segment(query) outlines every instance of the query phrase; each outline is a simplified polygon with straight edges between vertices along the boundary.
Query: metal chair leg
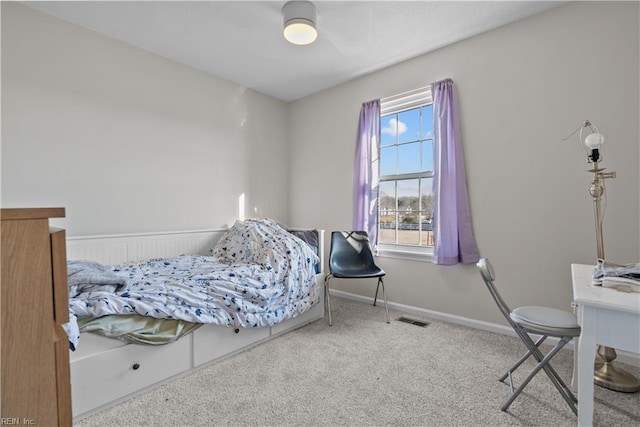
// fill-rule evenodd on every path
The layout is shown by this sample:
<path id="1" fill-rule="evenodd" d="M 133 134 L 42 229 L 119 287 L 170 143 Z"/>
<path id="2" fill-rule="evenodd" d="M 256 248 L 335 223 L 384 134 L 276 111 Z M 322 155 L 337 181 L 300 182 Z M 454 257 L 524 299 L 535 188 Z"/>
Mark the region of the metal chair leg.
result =
<path id="1" fill-rule="evenodd" d="M 554 385 L 563 396 L 566 402 L 568 403 L 575 415 L 577 415 L 577 408 L 575 405 L 578 401 L 576 397 L 571 390 L 566 384 L 555 370 L 550 364 L 544 365 L 544 370 L 547 375 L 550 379 Z M 565 341 L 565 344 L 569 342 L 572 339 L 570 338 L 564 338 L 561 340 Z"/>
<path id="2" fill-rule="evenodd" d="M 330 302 L 329 281 L 331 277 L 331 275 L 327 275 L 325 278 L 325 302 L 327 313 L 328 311 L 329 326 L 332 326 L 331 307 Z"/>
<path id="3" fill-rule="evenodd" d="M 387 323 L 390 324 L 390 318 L 388 310 L 386 294 L 384 284 L 382 277 L 379 277 L 378 282 L 376 289 L 376 293 L 374 299 L 374 307 L 376 304 L 377 296 L 380 285 L 382 285 L 382 290 L 385 306 L 385 308 Z"/>
<path id="4" fill-rule="evenodd" d="M 531 351 L 529 351 L 521 357 L 503 376 L 499 378 L 499 381 L 502 382 L 511 374 L 525 361 L 530 357 L 532 356 L 532 355 Z M 536 347 L 540 347 L 538 346 L 543 343 L 547 337 L 548 336 L 541 336 L 535 343 Z"/>
<path id="5" fill-rule="evenodd" d="M 572 338 L 563 337 L 550 352 L 543 356 L 539 349 L 535 345 L 528 335 L 523 340 L 531 352 L 538 362 L 536 366 L 533 370 L 521 384 L 515 392 L 512 392 L 508 400 L 502 405 L 501 410 L 506 411 L 511 404 L 515 399 L 519 395 L 534 376 L 542 369 L 543 369 L 554 385 L 558 390 L 573 412 L 577 415 L 576 399 L 554 369 L 549 364 L 550 359 Z"/>
<path id="6" fill-rule="evenodd" d="M 380 277 L 377 284 L 375 295 L 374 298 L 373 306 L 376 306 L 377 299 L 380 283 Z"/>
<path id="7" fill-rule="evenodd" d="M 575 403 L 577 403 L 577 399 L 570 389 L 555 370 L 551 364 L 547 363 L 542 367 L 546 374 L 560 393 L 561 393 L 573 411 L 577 414 L 577 408 L 575 408 Z M 528 344 L 532 350 L 533 354 L 537 361 L 541 361 L 544 355 L 537 347 L 533 347 L 534 343 L 527 334 Z M 562 337 L 560 341 L 556 346 L 561 348 L 573 339 L 570 337 Z"/>

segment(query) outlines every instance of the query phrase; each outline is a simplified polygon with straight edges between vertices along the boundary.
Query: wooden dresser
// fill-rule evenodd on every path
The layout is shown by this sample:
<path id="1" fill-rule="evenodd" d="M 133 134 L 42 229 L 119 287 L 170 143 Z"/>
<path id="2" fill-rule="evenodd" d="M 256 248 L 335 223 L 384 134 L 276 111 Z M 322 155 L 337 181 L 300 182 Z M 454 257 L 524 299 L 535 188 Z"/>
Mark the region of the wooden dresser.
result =
<path id="1" fill-rule="evenodd" d="M 3 424 L 51 426 L 71 426 L 72 422 L 69 363 L 68 338 L 61 325 L 68 322 L 68 297 L 65 234 L 64 230 L 50 229 L 49 218 L 65 217 L 65 208 L 35 208 L 31 209 L 1 209 L 1 280 L 0 285 L 1 313 L 1 405 L 0 410 Z"/>

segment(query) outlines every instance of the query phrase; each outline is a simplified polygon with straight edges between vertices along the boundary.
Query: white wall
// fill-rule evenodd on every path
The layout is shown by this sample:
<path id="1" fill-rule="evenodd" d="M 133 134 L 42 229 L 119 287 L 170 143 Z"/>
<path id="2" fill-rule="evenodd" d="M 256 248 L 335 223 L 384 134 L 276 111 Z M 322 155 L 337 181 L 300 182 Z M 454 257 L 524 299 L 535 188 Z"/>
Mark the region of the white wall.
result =
<path id="1" fill-rule="evenodd" d="M 490 32 L 306 98 L 289 105 L 16 4 L 2 2 L 2 207 L 66 206 L 67 218 L 56 223 L 76 235 L 220 227 L 237 219 L 237 198 L 246 193 L 247 215 L 268 215 L 294 226 L 315 226 L 328 231 L 351 228 L 352 166 L 358 114 L 362 102 L 407 91 L 447 77 L 454 79 L 459 95 L 472 213 L 481 255 L 492 258 L 503 294 L 511 304 L 546 304 L 567 309 L 571 298 L 569 263 L 595 261 L 592 203 L 587 193 L 590 179 L 578 141 L 559 142 L 586 119 L 593 120 L 607 137 L 603 165 L 619 175 L 607 183 L 608 202 L 605 220 L 605 243 L 609 260 L 629 263 L 640 259 L 639 92 L 639 12 L 637 3 L 571 3 L 538 16 Z M 387 288 L 390 301 L 490 322 L 502 322 L 474 266 L 439 267 L 432 264 L 380 258 L 380 264 L 388 271 Z M 374 284 L 359 289 L 351 283 L 339 283 L 341 289 L 372 296 Z"/>
<path id="2" fill-rule="evenodd" d="M 352 210 L 352 167 L 358 116 L 361 103 L 414 89 L 448 77 L 455 81 L 459 99 L 473 223 L 481 255 L 491 259 L 497 271 L 497 282 L 506 300 L 515 306 L 543 304 L 570 310 L 571 292 L 570 263 L 594 263 L 596 258 L 592 203 L 587 191 L 590 183 L 585 154 L 575 135 L 569 142 L 560 142 L 586 119 L 594 121 L 607 138 L 603 166 L 618 173 L 618 178 L 607 182 L 608 200 L 605 219 L 605 247 L 608 260 L 619 262 L 639 262 L 639 224 L 639 11 L 637 2 L 576 2 L 467 40 L 295 102 L 291 106 L 290 127 L 292 176 L 299 177 L 291 182 L 291 222 L 310 223 L 329 230 L 350 229 Z M 443 267 L 427 263 L 378 258 L 379 263 L 387 272 L 387 295 L 394 302 L 491 322 L 503 321 L 474 266 Z M 372 296 L 375 283 L 364 285 L 335 281 L 341 290 Z M 313 158 L 326 169 L 322 175 L 304 174 L 304 159 Z M 310 192 L 326 209 L 305 202 Z"/>
<path id="3" fill-rule="evenodd" d="M 238 197 L 245 193 L 247 215 L 271 216 L 284 222 L 288 221 L 287 160 L 287 105 L 282 102 L 38 12 L 17 3 L 2 2 L 2 207 L 66 206 L 67 219 L 54 221 L 73 235 L 193 229 L 230 225 L 238 216 Z"/>

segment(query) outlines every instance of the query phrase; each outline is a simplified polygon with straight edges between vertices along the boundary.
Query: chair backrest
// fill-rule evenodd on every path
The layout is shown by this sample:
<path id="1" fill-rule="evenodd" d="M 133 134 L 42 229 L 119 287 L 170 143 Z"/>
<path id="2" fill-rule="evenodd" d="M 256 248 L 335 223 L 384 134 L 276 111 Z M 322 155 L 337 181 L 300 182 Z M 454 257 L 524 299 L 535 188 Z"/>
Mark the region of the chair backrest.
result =
<path id="1" fill-rule="evenodd" d="M 365 231 L 332 231 L 329 264 L 330 272 L 334 274 L 346 274 L 359 271 L 364 271 L 375 265 L 373 256 L 368 236 Z"/>
<path id="2" fill-rule="evenodd" d="M 495 277 L 495 273 L 493 267 L 487 258 L 482 258 L 477 262 L 477 266 L 486 285 L 501 312 L 512 326 L 515 326 L 510 316 L 510 309 L 499 293 L 494 283 Z"/>

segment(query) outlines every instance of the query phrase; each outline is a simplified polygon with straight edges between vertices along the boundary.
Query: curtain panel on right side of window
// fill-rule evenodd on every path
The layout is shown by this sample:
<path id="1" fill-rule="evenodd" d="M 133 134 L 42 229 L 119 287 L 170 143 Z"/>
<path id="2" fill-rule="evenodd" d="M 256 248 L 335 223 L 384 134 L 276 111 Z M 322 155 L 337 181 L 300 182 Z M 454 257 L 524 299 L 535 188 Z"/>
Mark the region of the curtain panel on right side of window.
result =
<path id="1" fill-rule="evenodd" d="M 433 260 L 436 264 L 449 265 L 460 263 L 475 263 L 480 259 L 473 231 L 466 179 L 466 173 L 460 131 L 459 113 L 454 85 L 450 78 L 431 84 L 433 101 L 434 139 L 434 173 L 433 182 L 434 204 L 433 227 L 435 239 Z"/>

